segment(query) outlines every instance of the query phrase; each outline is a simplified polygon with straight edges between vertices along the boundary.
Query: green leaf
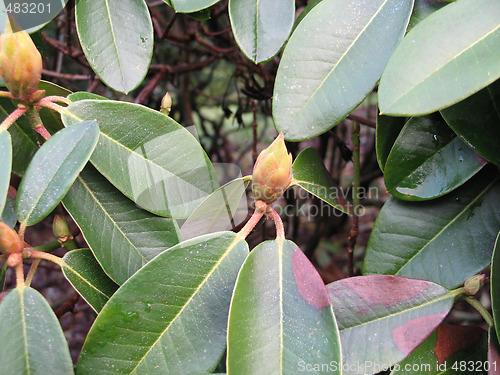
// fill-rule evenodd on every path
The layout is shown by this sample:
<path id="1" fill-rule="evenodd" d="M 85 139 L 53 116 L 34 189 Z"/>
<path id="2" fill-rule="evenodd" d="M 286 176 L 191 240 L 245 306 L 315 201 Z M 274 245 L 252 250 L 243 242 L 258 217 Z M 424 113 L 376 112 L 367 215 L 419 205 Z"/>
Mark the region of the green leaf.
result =
<path id="1" fill-rule="evenodd" d="M 9 188 L 12 163 L 12 148 L 11 137 L 8 131 L 0 131 L 0 161 L 1 159 L 0 168 L 0 216 L 2 216 L 6 202 L 8 190 Z"/>
<path id="2" fill-rule="evenodd" d="M 102 176 L 90 165 L 84 169 L 62 202 L 80 228 L 88 244 L 101 266 L 109 277 L 119 284 L 124 282 L 145 264 L 166 249 L 177 244 L 179 239 L 177 225 L 174 220 L 155 216 L 141 209 L 121 194 Z"/>
<path id="3" fill-rule="evenodd" d="M 69 98 L 72 102 L 89 99 L 90 100 L 107 100 L 109 99 L 105 97 L 94 93 L 84 92 L 75 92 L 68 96 L 68 100 Z"/>
<path id="4" fill-rule="evenodd" d="M 487 160 L 500 166 L 500 128 L 498 125 L 500 122 L 500 79 L 489 85 L 489 86 L 470 97 L 448 108 L 441 111 L 442 116 L 448 124 L 470 147 Z"/>
<path id="5" fill-rule="evenodd" d="M 109 299 L 118 288 L 118 285 L 113 282 L 104 272 L 92 253 L 90 249 L 77 249 L 66 253 L 63 259 L 64 263 L 62 268 L 64 275 L 78 292 L 98 314 Z"/>
<path id="6" fill-rule="evenodd" d="M 82 120 L 96 119 L 100 129 L 100 139 L 90 160 L 103 175 L 124 194 L 143 208 L 158 215 L 180 218 L 186 218 L 210 194 L 219 186 L 212 165 L 200 144 L 186 129 L 167 116 L 159 112 L 137 104 L 107 100 L 81 100 L 71 104 L 68 109 L 74 117 L 63 115 L 63 121 L 67 126 Z"/>
<path id="7" fill-rule="evenodd" d="M 0 221 L 1 221 L 8 225 L 10 228 L 14 228 L 14 227 L 17 222 L 17 217 L 15 209 L 16 202 L 15 199 L 11 198 L 7 196 L 7 197 L 4 209 L 2 215 L 1 214 Z"/>
<path id="8" fill-rule="evenodd" d="M 153 50 L 153 26 L 145 0 L 86 0 L 77 2 L 75 9 L 77 31 L 83 51 L 92 68 L 101 79 L 105 83 L 112 88 L 123 93 L 127 93 L 136 88 L 143 80 L 149 67 Z"/>
<path id="9" fill-rule="evenodd" d="M 0 354 L 0 373 L 5 374 L 73 374 L 73 365 L 69 353 L 68 346 L 60 325 L 50 306 L 42 295 L 32 288 L 22 286 L 12 290 L 0 304 L 0 335 L 4 344 Z"/>
<path id="10" fill-rule="evenodd" d="M 323 133 L 344 119 L 370 93 L 377 82 L 390 56 L 403 36 L 410 17 L 413 2 L 406 0 L 323 0 L 310 11 L 299 24 L 289 40 L 279 66 L 274 87 L 273 112 L 276 128 L 285 135 L 286 139 L 295 141 L 307 139 Z"/>
<path id="11" fill-rule="evenodd" d="M 458 189 L 436 200 L 425 202 L 406 202 L 391 198 L 382 208 L 373 228 L 367 248 L 364 264 L 364 274 L 391 274 L 432 281 L 449 288 L 453 288 L 463 283 L 466 279 L 480 271 L 491 262 L 492 244 L 500 228 L 500 185 L 498 176 L 491 169 L 485 169 Z"/>
<path id="12" fill-rule="evenodd" d="M 316 373 L 333 374 L 340 374 L 341 360 L 340 344 L 338 330 L 331 304 L 324 283 L 314 267 L 300 249 L 292 242 L 265 241 L 253 249 L 240 271 L 231 304 L 228 327 L 227 374 L 297 374 L 308 365 L 319 364 L 334 365 Z"/>
<path id="13" fill-rule="evenodd" d="M 306 7 L 305 7 L 296 19 L 293 26 L 292 30 L 292 34 L 302 20 L 315 6 L 319 4 L 322 0 L 310 0 Z"/>
<path id="14" fill-rule="evenodd" d="M 200 205 L 188 218 L 180 228 L 182 240 L 186 240 L 194 237 L 219 231 L 230 230 L 234 228 L 246 219 L 248 215 L 248 206 L 245 192 L 248 182 L 241 178 L 237 178 L 222 186 L 209 196 Z"/>
<path id="15" fill-rule="evenodd" d="M 490 281 L 491 285 L 491 299 L 493 319 L 494 319 L 497 336 L 498 338 L 500 331 L 500 267 L 500 231 L 496 238 L 492 259 L 491 270 L 491 277 Z"/>
<path id="16" fill-rule="evenodd" d="M 73 127 L 61 130 L 49 139 L 39 150 L 28 167 L 19 187 L 17 199 L 17 215 L 19 222 L 29 225 L 38 223 L 49 214 L 64 196 L 71 186 L 76 178 L 87 162 L 97 143 L 99 131 L 97 124 L 93 121 L 84 121 Z"/>
<path id="17" fill-rule="evenodd" d="M 473 374 L 482 374 L 487 366 L 486 356 L 488 339 L 487 332 L 478 327 L 472 326 L 455 326 L 442 324 L 417 348 L 402 362 L 391 373 L 391 375 L 420 375 L 424 374 L 428 375 Z M 457 372 L 452 367 L 456 366 Z M 493 362 L 489 364 L 493 367 Z"/>
<path id="18" fill-rule="evenodd" d="M 372 275 L 347 278 L 327 285 L 327 289 L 331 299 L 334 312 L 338 322 L 342 347 L 344 370 L 343 374 L 361 374 L 379 372 L 363 366 L 379 366 L 383 368 L 392 366 L 408 356 L 441 322 L 448 314 L 453 305 L 454 295 L 445 288 L 428 281 L 381 275 Z"/>
<path id="19" fill-rule="evenodd" d="M 225 348 L 227 319 L 231 295 L 238 271 L 248 253 L 248 245 L 233 232 L 220 232 L 183 242 L 159 255 L 140 270 L 114 294 L 99 314 L 86 339 L 78 364 L 78 372 L 82 374 L 99 374 L 108 372 L 110 368 L 120 374 L 197 374 L 210 372 L 217 366 Z"/>
<path id="20" fill-rule="evenodd" d="M 247 57 L 255 63 L 259 63 L 270 59 L 277 54 L 287 39 L 291 32 L 295 17 L 295 0 L 266 0 L 262 1 L 258 0 L 229 0 L 229 14 L 234 37 L 240 48 Z"/>
<path id="21" fill-rule="evenodd" d="M 406 200 L 426 200 L 435 198 L 448 193 L 464 183 L 480 170 L 487 163 L 473 151 L 450 129 L 439 115 L 435 116 L 429 116 L 411 118 L 403 128 L 392 147 L 384 168 L 384 177 L 386 186 L 389 193 L 398 198 Z"/>
<path id="22" fill-rule="evenodd" d="M 396 140 L 408 119 L 399 117 L 391 117 L 377 114 L 376 132 L 376 148 L 377 160 L 381 171 L 384 171 L 388 156 Z"/>
<path id="23" fill-rule="evenodd" d="M 343 212 L 349 214 L 348 208 L 340 205 L 338 201 L 338 196 L 346 203 L 344 198 L 340 189 L 333 180 L 330 174 L 326 169 L 322 160 L 318 152 L 315 148 L 311 147 L 302 151 L 295 160 L 292 166 L 292 184 L 297 185 L 330 205 Z"/>
<path id="24" fill-rule="evenodd" d="M 183 13 L 191 13 L 196 12 L 209 7 L 221 0 L 168 0 L 176 12 Z"/>
<path id="25" fill-rule="evenodd" d="M 427 114 L 447 107 L 458 102 L 485 87 L 500 77 L 500 21 L 500 3 L 496 0 L 462 0 L 457 1 L 430 15 L 411 30 L 398 47 L 390 59 L 380 81 L 378 93 L 380 111 L 385 114 L 404 116 L 411 116 Z"/>

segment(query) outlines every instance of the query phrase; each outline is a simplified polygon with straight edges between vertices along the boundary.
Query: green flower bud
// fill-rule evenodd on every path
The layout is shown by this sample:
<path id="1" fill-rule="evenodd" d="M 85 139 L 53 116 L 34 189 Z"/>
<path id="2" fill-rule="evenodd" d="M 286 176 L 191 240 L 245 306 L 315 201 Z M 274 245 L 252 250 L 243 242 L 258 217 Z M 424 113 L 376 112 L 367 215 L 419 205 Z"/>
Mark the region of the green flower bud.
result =
<path id="1" fill-rule="evenodd" d="M 0 221 L 0 250 L 6 254 L 10 254 L 22 252 L 23 248 L 23 243 L 16 232 L 12 229 L 6 224 Z"/>
<path id="2" fill-rule="evenodd" d="M 172 100 L 170 95 L 168 91 L 163 98 L 161 102 L 161 107 L 160 112 L 166 115 L 168 115 L 171 110 L 172 104 Z"/>
<path id="3" fill-rule="evenodd" d="M 255 201 L 261 200 L 268 204 L 273 202 L 283 195 L 286 189 L 291 185 L 291 180 L 292 156 L 287 151 L 284 141 L 283 133 L 280 133 L 270 146 L 261 152 L 257 159 L 253 170 L 252 183 L 252 189 Z"/>
<path id="4" fill-rule="evenodd" d="M 471 277 L 465 281 L 464 286 L 465 291 L 470 295 L 475 295 L 481 289 L 485 282 L 485 275 L 483 274 L 479 274 Z"/>
<path id="5" fill-rule="evenodd" d="M 67 223 L 64 217 L 60 216 L 61 215 L 57 215 L 54 217 L 53 226 L 53 232 L 56 237 L 61 241 L 64 242 L 68 239 L 70 235 L 70 231 Z"/>
<path id="6" fill-rule="evenodd" d="M 32 94 L 36 92 L 41 78 L 42 64 L 42 59 L 40 54 L 27 32 L 25 30 L 13 32 L 10 17 L 7 23 L 5 31 L 0 37 L 0 75 L 11 94 L 22 100 L 29 101 Z"/>

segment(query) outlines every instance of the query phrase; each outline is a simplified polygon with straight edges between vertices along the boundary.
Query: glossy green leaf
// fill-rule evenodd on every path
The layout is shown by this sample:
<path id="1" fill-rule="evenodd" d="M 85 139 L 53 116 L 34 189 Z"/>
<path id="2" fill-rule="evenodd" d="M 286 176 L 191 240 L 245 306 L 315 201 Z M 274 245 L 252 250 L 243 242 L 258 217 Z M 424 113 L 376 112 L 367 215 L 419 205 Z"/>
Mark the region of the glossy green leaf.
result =
<path id="1" fill-rule="evenodd" d="M 194 374 L 209 373 L 215 369 L 225 349 L 227 320 L 232 291 L 240 267 L 248 253 L 248 245 L 233 232 L 220 232 L 183 242 L 159 255 L 140 270 L 115 293 L 101 311 L 89 333 L 78 363 L 78 374 L 99 374 L 108 372 L 110 368 L 120 374 Z"/>
<path id="2" fill-rule="evenodd" d="M 379 366 L 379 368 L 387 368 L 399 362 L 411 353 L 441 322 L 447 315 L 453 306 L 454 296 L 445 288 L 428 281 L 383 275 L 372 275 L 348 278 L 326 285 L 339 326 L 345 375 L 352 375 L 379 372 L 367 366 Z"/>
<path id="3" fill-rule="evenodd" d="M 311 0 L 307 5 L 300 13 L 296 19 L 293 26 L 292 30 L 292 34 L 294 31 L 302 20 L 315 6 L 319 4 L 322 0 Z"/>
<path id="4" fill-rule="evenodd" d="M 378 80 L 390 56 L 403 36 L 410 17 L 413 1 L 405 0 L 323 0 L 310 11 L 299 24 L 288 42 L 278 69 L 274 88 L 273 107 L 273 114 L 277 130 L 283 132 L 287 140 L 304 140 L 323 133 L 344 119 L 371 91 Z"/>
<path id="5" fill-rule="evenodd" d="M 63 121 L 67 126 L 82 120 L 96 119 L 100 129 L 100 136 L 98 144 L 90 160 L 103 175 L 125 195 L 136 202 L 140 207 L 159 215 L 185 219 L 210 194 L 219 186 L 212 164 L 201 146 L 191 133 L 172 119 L 159 112 L 137 104 L 107 100 L 79 100 L 67 107 L 74 117 L 63 115 Z"/>
<path id="6" fill-rule="evenodd" d="M 492 259 L 491 270 L 491 277 L 490 279 L 492 312 L 496 330 L 498 338 L 500 331 L 500 231 L 496 238 Z"/>
<path id="7" fill-rule="evenodd" d="M 191 13 L 196 12 L 209 7 L 221 0 L 168 0 L 176 12 L 183 13 Z"/>
<path id="8" fill-rule="evenodd" d="M 8 131 L 0 131 L 0 161 L 1 159 L 0 168 L 0 217 L 4 210 L 6 203 L 7 195 L 10 182 L 12 162 L 12 148 L 11 137 Z"/>
<path id="9" fill-rule="evenodd" d="M 84 92 L 76 92 L 69 95 L 68 98 L 69 99 L 73 102 L 87 99 L 90 100 L 107 100 L 109 99 L 105 97 L 94 93 Z"/>
<path id="10" fill-rule="evenodd" d="M 118 288 L 118 285 L 113 282 L 104 272 L 92 253 L 90 249 L 77 249 L 67 252 L 63 258 L 64 263 L 62 269 L 65 276 L 68 280 L 78 292 L 94 310 L 98 313 Z"/>
<path id="11" fill-rule="evenodd" d="M 77 2 L 75 11 L 78 36 L 84 53 L 92 68 L 105 84 L 118 91 L 127 93 L 136 88 L 143 80 L 149 67 L 153 50 L 153 28 L 151 19 L 145 0 L 83 0 Z"/>
<path id="12" fill-rule="evenodd" d="M 301 250 L 292 242 L 265 241 L 253 249 L 243 265 L 239 274 L 231 304 L 228 328 L 227 369 L 228 374 L 296 374 L 315 364 L 333 365 L 316 372 L 324 374 L 341 374 L 341 357 L 339 335 L 330 300 L 324 284 L 316 270 Z"/>
<path id="13" fill-rule="evenodd" d="M 417 348 L 391 372 L 391 375 L 449 375 L 454 374 L 458 375 L 469 374 L 486 374 L 485 369 L 488 365 L 486 361 L 487 343 L 488 339 L 487 332 L 478 327 L 472 326 L 455 326 L 442 324 Z"/>
<path id="14" fill-rule="evenodd" d="M 443 195 L 453 190 L 464 183 L 475 174 L 487 163 L 473 151 L 450 129 L 439 115 L 431 116 L 416 117 L 409 120 L 401 131 L 393 145 L 384 167 L 384 178 L 388 192 L 399 199 L 410 200 L 423 200 L 432 199 Z"/>
<path id="15" fill-rule="evenodd" d="M 391 198 L 382 208 L 373 228 L 368 245 L 364 262 L 364 274 L 392 274 L 432 281 L 449 288 L 453 288 L 463 283 L 466 279 L 480 271 L 490 263 L 493 242 L 500 228 L 500 186 L 499 179 L 494 170 L 485 169 L 458 189 L 438 199 L 426 202 L 406 202 Z"/>
<path id="16" fill-rule="evenodd" d="M 441 111 L 443 117 L 451 128 L 473 149 L 480 155 L 487 160 L 500 166 L 500 79 L 489 85 L 489 86 L 470 97 L 448 108 Z"/>
<path id="17" fill-rule="evenodd" d="M 19 187 L 16 208 L 18 220 L 27 225 L 32 225 L 37 223 L 47 216 L 61 200 L 69 189 L 76 178 L 87 162 L 97 143 L 99 132 L 97 124 L 93 121 L 84 121 L 70 128 L 63 129 L 50 138 L 38 151 L 29 165 Z"/>
<path id="18" fill-rule="evenodd" d="M 101 266 L 109 277 L 119 284 L 124 282 L 145 264 L 166 249 L 178 243 L 179 237 L 177 225 L 174 220 L 155 216 L 141 209 L 120 193 L 102 176 L 90 165 L 84 169 L 62 202 L 80 228 L 88 244 Z"/>
<path id="19" fill-rule="evenodd" d="M 396 140 L 408 119 L 401 117 L 391 117 L 377 114 L 376 132 L 376 151 L 377 159 L 380 169 L 384 171 L 388 156 Z"/>
<path id="20" fill-rule="evenodd" d="M 247 57 L 255 63 L 259 63 L 268 60 L 277 54 L 287 39 L 292 29 L 295 17 L 295 0 L 229 0 L 229 14 L 234 37 L 240 48 Z"/>
<path id="21" fill-rule="evenodd" d="M 379 106 L 382 113 L 391 115 L 412 116 L 430 113 L 447 107 L 458 102 L 485 87 L 500 77 L 500 8 L 500 3 L 496 0 L 462 0 L 457 1 L 430 15 L 411 30 L 398 47 L 390 59 L 380 81 L 378 93 Z"/>
<path id="22" fill-rule="evenodd" d="M 229 182 L 215 191 L 202 202 L 183 224 L 180 229 L 182 240 L 186 240 L 194 237 L 219 231 L 230 230 L 237 226 L 247 218 L 248 214 L 248 205 L 245 193 L 248 182 L 242 178 L 238 178 Z"/>
<path id="23" fill-rule="evenodd" d="M 68 346 L 60 325 L 50 306 L 42 295 L 32 288 L 22 286 L 11 291 L 0 305 L 0 335 L 4 344 L 0 354 L 0 374 L 73 374 L 73 366 L 70 356 Z"/>
<path id="24" fill-rule="evenodd" d="M 325 167 L 318 152 L 315 148 L 311 147 L 302 151 L 295 160 L 292 166 L 292 184 L 297 185 L 337 209 L 345 213 L 349 213 L 348 208 L 340 205 L 338 198 L 340 197 L 345 201 L 340 189 L 334 182 L 332 177 Z"/>
<path id="25" fill-rule="evenodd" d="M 6 224 L 12 229 L 15 225 L 17 221 L 17 217 L 15 209 L 15 205 L 16 205 L 15 199 L 8 197 L 7 197 L 4 209 L 0 217 L 0 221 L 4 222 Z"/>

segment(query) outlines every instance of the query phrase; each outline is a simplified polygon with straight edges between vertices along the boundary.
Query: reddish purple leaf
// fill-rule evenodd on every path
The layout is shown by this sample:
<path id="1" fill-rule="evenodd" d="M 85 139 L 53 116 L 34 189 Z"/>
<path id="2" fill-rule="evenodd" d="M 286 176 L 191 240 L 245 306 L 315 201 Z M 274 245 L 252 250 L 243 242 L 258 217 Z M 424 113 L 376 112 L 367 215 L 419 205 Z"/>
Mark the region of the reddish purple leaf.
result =
<path id="1" fill-rule="evenodd" d="M 406 356 L 410 354 L 441 322 L 449 312 L 445 312 L 426 316 L 413 319 L 398 327 L 393 330 L 393 338 L 397 348 Z"/>
<path id="2" fill-rule="evenodd" d="M 330 284 L 327 287 L 340 330 L 343 358 L 346 370 L 344 374 L 363 374 L 365 369 L 355 364 L 370 363 L 382 367 L 389 367 L 399 362 L 428 337 L 447 315 L 453 304 L 454 297 L 447 289 L 432 282 L 389 275 L 370 275 L 344 279 Z M 363 343 L 363 350 L 360 350 L 360 343 Z"/>
<path id="3" fill-rule="evenodd" d="M 292 255 L 293 275 L 296 282 L 300 294 L 307 303 L 315 307 L 319 310 L 330 305 L 331 302 L 323 281 L 318 272 L 300 249 L 296 248 L 293 252 Z"/>

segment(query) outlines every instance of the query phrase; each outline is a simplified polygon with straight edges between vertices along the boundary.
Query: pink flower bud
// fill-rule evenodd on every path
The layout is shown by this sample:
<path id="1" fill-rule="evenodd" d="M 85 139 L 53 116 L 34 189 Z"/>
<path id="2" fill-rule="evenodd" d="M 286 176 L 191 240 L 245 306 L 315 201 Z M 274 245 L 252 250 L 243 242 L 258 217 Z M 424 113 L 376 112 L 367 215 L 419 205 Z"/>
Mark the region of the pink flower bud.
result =
<path id="1" fill-rule="evenodd" d="M 0 221 L 0 250 L 6 254 L 10 254 L 22 252 L 23 248 L 23 243 L 16 232 L 12 229 L 6 224 Z"/>
<path id="2" fill-rule="evenodd" d="M 292 156 L 287 151 L 284 141 L 283 133 L 281 132 L 271 145 L 260 153 L 254 166 L 252 180 L 252 189 L 255 201 L 261 200 L 268 204 L 273 202 L 283 195 L 286 189 L 291 185 L 291 180 Z"/>
<path id="3" fill-rule="evenodd" d="M 30 101 L 31 95 L 36 92 L 41 78 L 42 64 L 42 59 L 40 54 L 27 32 L 23 30 L 14 32 L 11 23 L 10 18 L 6 25 L 5 32 L 0 37 L 0 75 L 11 94 L 21 100 Z"/>

